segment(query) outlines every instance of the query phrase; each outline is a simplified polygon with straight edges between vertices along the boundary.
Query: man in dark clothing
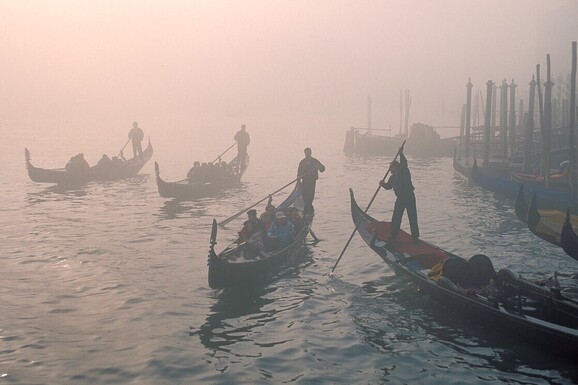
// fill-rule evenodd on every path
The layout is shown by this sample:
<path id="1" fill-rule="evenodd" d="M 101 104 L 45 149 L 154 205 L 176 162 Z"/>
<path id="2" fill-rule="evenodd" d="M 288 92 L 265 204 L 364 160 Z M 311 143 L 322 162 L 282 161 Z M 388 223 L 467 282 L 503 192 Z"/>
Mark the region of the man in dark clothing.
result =
<path id="1" fill-rule="evenodd" d="M 142 157 L 142 148 L 141 143 L 144 138 L 144 134 L 141 128 L 139 127 L 137 122 L 133 122 L 133 127 L 129 132 L 128 137 L 132 140 L 133 152 L 135 159 L 138 156 Z"/>
<path id="2" fill-rule="evenodd" d="M 419 232 L 417 216 L 416 198 L 414 192 L 414 187 L 411 180 L 411 175 L 408 166 L 407 160 L 404 155 L 402 146 L 398 151 L 400 162 L 393 161 L 390 165 L 391 176 L 387 182 L 379 181 L 381 187 L 388 190 L 393 188 L 396 198 L 392 219 L 390 238 L 395 239 L 399 233 L 402 217 L 406 209 L 410 224 L 411 234 L 414 240 L 419 239 Z"/>
<path id="3" fill-rule="evenodd" d="M 318 172 L 325 172 L 325 166 L 318 160 L 311 156 L 312 152 L 310 148 L 304 148 L 305 158 L 300 161 L 297 174 L 301 181 L 302 196 L 304 203 L 304 215 L 314 215 L 314 208 L 312 204 L 315 195 L 316 181 L 318 178 Z"/>
<path id="4" fill-rule="evenodd" d="M 239 239 L 241 242 L 249 240 L 256 232 L 260 232 L 262 235 L 266 234 L 265 225 L 261 220 L 257 218 L 256 211 L 255 209 L 250 209 L 252 210 L 247 211 L 248 218 L 243 225 L 243 229 L 239 233 Z"/>
<path id="5" fill-rule="evenodd" d="M 250 143 L 250 135 L 246 132 L 246 128 L 245 124 L 242 124 L 241 129 L 235 134 L 234 139 L 237 143 L 237 149 L 239 160 L 239 166 L 242 171 L 245 167 L 246 159 L 248 155 L 247 148 Z"/>

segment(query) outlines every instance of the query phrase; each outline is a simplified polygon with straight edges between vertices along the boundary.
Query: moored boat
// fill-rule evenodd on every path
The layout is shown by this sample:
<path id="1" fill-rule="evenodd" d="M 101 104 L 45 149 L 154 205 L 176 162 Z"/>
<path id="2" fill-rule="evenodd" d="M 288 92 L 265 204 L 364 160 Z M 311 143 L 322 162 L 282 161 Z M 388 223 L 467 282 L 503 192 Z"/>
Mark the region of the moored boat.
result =
<path id="1" fill-rule="evenodd" d="M 571 215 L 569 210 L 567 210 L 564 223 L 562 227 L 560 238 L 561 246 L 566 253 L 570 256 L 576 260 L 578 260 L 578 236 L 573 229 L 574 219 Z"/>
<path id="2" fill-rule="evenodd" d="M 578 360 L 578 304 L 573 300 L 568 298 L 556 287 L 548 288 L 516 276 L 510 271 L 504 268 L 496 272 L 491 261 L 486 255 L 478 254 L 467 260 L 422 240 L 413 241 L 410 235 L 402 230 L 394 242 L 386 241 L 391 223 L 380 222 L 363 212 L 356 202 L 352 191 L 350 189 L 352 217 L 360 235 L 370 248 L 377 254 L 398 274 L 410 279 L 414 283 L 425 293 L 454 313 L 476 321 L 486 327 L 491 327 L 500 335 L 534 343 L 574 361 Z"/>
<path id="3" fill-rule="evenodd" d="M 313 219 L 309 214 L 303 217 L 303 223 L 300 229 L 293 237 L 290 243 L 283 248 L 266 251 L 262 250 L 258 251 L 245 242 L 238 244 L 236 242 L 219 253 L 214 250 L 217 242 L 217 221 L 213 220 L 208 261 L 208 283 L 211 288 L 216 289 L 231 287 L 248 286 L 265 281 L 284 267 L 298 263 L 305 254 L 305 239 L 310 232 Z M 277 210 L 285 210 L 292 205 L 301 195 L 300 184 L 297 183 L 292 193 L 278 206 Z"/>
<path id="4" fill-rule="evenodd" d="M 442 139 L 433 127 L 421 123 L 417 123 L 411 126 L 409 136 L 389 136 L 374 134 L 374 130 L 351 128 L 346 134 L 346 140 L 344 148 L 344 152 L 349 153 L 355 153 L 363 155 L 395 155 L 397 152 L 402 141 L 406 139 L 405 151 L 408 155 L 420 157 L 449 157 L 453 155 L 456 142 L 454 139 Z"/>
<path id="5" fill-rule="evenodd" d="M 240 186 L 242 177 L 248 167 L 249 162 L 249 158 L 247 157 L 242 167 L 240 167 L 238 157 L 236 157 L 227 165 L 232 172 L 222 176 L 208 180 L 190 181 L 186 179 L 174 182 L 168 182 L 163 180 L 160 176 L 160 168 L 156 161 L 155 166 L 156 182 L 160 196 L 166 198 L 174 198 L 178 200 L 191 200 L 211 196 L 229 188 Z"/>
<path id="6" fill-rule="evenodd" d="M 470 179 L 476 184 L 485 189 L 515 201 L 517 199 L 522 183 L 511 178 L 511 176 L 494 175 L 485 172 L 483 168 L 479 168 L 475 159 L 470 172 Z M 559 189 L 554 187 L 548 188 L 540 185 L 532 184 L 527 186 L 530 193 L 535 194 L 540 203 L 543 208 L 565 211 L 570 202 L 571 209 L 574 213 L 578 209 L 578 205 L 572 202 L 568 189 Z"/>
<path id="7" fill-rule="evenodd" d="M 537 206 L 537 201 L 535 193 L 532 197 L 528 207 L 524 195 L 523 186 L 521 184 L 515 206 L 515 211 L 518 218 L 528 225 L 529 230 L 542 239 L 554 245 L 561 247 L 569 256 L 578 260 L 578 241 L 573 228 L 578 226 L 578 216 L 572 215 L 567 211 L 540 209 Z"/>
<path id="8" fill-rule="evenodd" d="M 29 177 L 33 182 L 42 183 L 50 183 L 64 185 L 76 185 L 86 183 L 92 181 L 108 181 L 128 178 L 136 175 L 153 155 L 153 148 L 149 139 L 147 148 L 142 152 L 142 156 L 132 158 L 121 162 L 108 164 L 107 166 L 96 165 L 81 171 L 70 170 L 66 168 L 52 169 L 39 168 L 32 165 L 30 153 L 26 147 L 25 151 L 25 162 Z"/>

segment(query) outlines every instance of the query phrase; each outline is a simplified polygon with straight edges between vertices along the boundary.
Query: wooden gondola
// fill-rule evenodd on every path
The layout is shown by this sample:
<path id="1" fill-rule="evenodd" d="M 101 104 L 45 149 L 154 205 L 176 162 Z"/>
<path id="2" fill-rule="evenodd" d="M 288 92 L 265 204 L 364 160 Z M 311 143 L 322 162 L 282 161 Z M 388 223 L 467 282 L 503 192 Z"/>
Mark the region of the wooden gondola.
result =
<path id="1" fill-rule="evenodd" d="M 236 242 L 217 254 L 214 248 L 217 241 L 217 221 L 213 220 L 208 259 L 208 282 L 210 287 L 214 289 L 233 287 L 249 286 L 267 281 L 272 275 L 278 272 L 284 267 L 294 265 L 304 257 L 306 236 L 310 233 L 313 216 L 305 215 L 303 219 L 303 224 L 300 230 L 294 237 L 290 244 L 280 250 L 266 251 L 257 251 L 245 243 L 238 244 Z M 277 210 L 285 210 L 293 204 L 301 194 L 300 183 L 297 183 L 292 193 L 278 206 Z"/>
<path id="2" fill-rule="evenodd" d="M 53 169 L 44 169 L 33 166 L 30 160 L 30 153 L 28 149 L 25 149 L 25 157 L 26 167 L 30 178 L 33 182 L 42 183 L 50 183 L 64 185 L 76 185 L 86 183 L 92 181 L 108 181 L 128 178 L 136 175 L 153 155 L 153 148 L 149 139 L 147 148 L 142 152 L 142 156 L 129 159 L 123 162 L 118 166 L 111 166 L 103 167 L 95 165 L 91 167 L 85 172 L 78 172 L 70 171 L 65 168 Z"/>
<path id="3" fill-rule="evenodd" d="M 578 236 L 575 232 L 573 228 L 574 221 L 574 217 L 570 215 L 570 211 L 569 208 L 566 212 L 565 220 L 562 227 L 560 239 L 561 246 L 566 253 L 570 256 L 576 260 L 578 260 Z"/>
<path id="4" fill-rule="evenodd" d="M 346 139 L 344 147 L 344 152 L 349 153 L 355 153 L 363 155 L 395 155 L 399 149 L 400 143 L 405 139 L 406 143 L 404 152 L 412 156 L 431 158 L 436 157 L 449 157 L 453 155 L 456 142 L 453 138 L 443 139 L 435 131 L 433 127 L 417 123 L 410 128 L 410 133 L 409 137 L 403 136 L 389 136 L 374 134 L 376 130 L 360 129 L 352 128 L 346 134 Z"/>
<path id="5" fill-rule="evenodd" d="M 424 241 L 413 241 L 408 233 L 401 231 L 394 242 L 387 241 L 391 223 L 379 222 L 363 212 L 354 199 L 353 191 L 350 190 L 352 219 L 355 224 L 359 223 L 358 232 L 371 249 L 376 253 L 398 274 L 408 278 L 433 299 L 458 315 L 478 322 L 485 327 L 490 327 L 503 337 L 511 337 L 534 343 L 541 347 L 550 349 L 553 353 L 562 355 L 573 361 L 578 361 L 578 303 L 568 298 L 554 284 L 550 289 L 514 275 L 511 271 L 504 269 L 496 272 L 490 259 L 484 255 L 478 254 L 467 260 Z"/>
<path id="6" fill-rule="evenodd" d="M 519 192 L 516 201 L 515 210 L 517 217 L 527 224 L 530 231 L 542 239 L 552 244 L 563 248 L 566 253 L 573 258 L 578 260 L 578 238 L 575 233 L 573 227 L 578 226 L 578 216 L 570 215 L 569 209 L 565 212 L 558 210 L 554 210 L 538 209 L 536 195 L 533 195 L 529 207 L 526 203 L 523 190 L 523 186 L 520 186 Z"/>
<path id="7" fill-rule="evenodd" d="M 522 183 L 511 178 L 511 175 L 506 176 L 498 175 L 491 175 L 484 172 L 484 170 L 479 168 L 476 160 L 474 160 L 470 177 L 473 182 L 483 188 L 510 199 L 516 200 Z M 561 190 L 555 186 L 547 188 L 541 185 L 532 184 L 527 186 L 530 193 L 535 194 L 540 203 L 543 208 L 565 211 L 568 206 L 569 202 L 573 209 L 578 209 L 578 205 L 572 203 L 570 199 L 570 194 L 567 188 Z"/>
<path id="8" fill-rule="evenodd" d="M 160 169 L 157 161 L 155 164 L 156 182 L 160 196 L 166 198 L 174 198 L 178 200 L 189 200 L 212 196 L 226 189 L 239 186 L 241 185 L 241 179 L 248 167 L 250 157 L 246 157 L 243 167 L 239 167 L 238 157 L 235 157 L 229 164 L 235 171 L 229 176 L 206 182 L 201 181 L 189 183 L 187 179 L 175 182 L 166 182 L 160 176 Z"/>

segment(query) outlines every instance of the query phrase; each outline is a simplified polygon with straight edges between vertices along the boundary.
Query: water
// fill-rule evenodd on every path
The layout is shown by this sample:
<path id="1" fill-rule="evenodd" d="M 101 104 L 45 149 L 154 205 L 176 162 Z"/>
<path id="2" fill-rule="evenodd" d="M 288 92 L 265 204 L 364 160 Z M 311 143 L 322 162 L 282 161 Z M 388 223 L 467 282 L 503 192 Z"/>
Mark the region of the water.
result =
<path id="1" fill-rule="evenodd" d="M 352 186 L 362 207 L 370 201 L 391 157 L 345 156 L 341 150 L 346 129 L 299 129 L 293 135 L 283 127 L 246 127 L 252 135 L 250 167 L 244 177 L 244 185 L 215 197 L 180 203 L 158 197 L 151 161 L 136 178 L 108 183 L 94 183 L 65 192 L 29 181 L 23 164 L 24 145 L 30 148 L 35 166 L 59 167 L 80 150 L 92 164 L 105 152 L 112 154 L 122 146 L 126 132 L 97 139 L 71 131 L 59 135 L 10 130 L 0 146 L 0 188 L 2 195 L 0 225 L 2 273 L 0 327 L 0 384 L 325 384 L 496 384 L 573 384 L 578 378 L 574 364 L 475 324 L 431 303 L 403 279 L 398 277 L 355 235 L 334 274 L 328 275 L 353 229 L 349 208 L 348 188 Z M 318 183 L 314 232 L 323 241 L 311 247 L 303 264 L 283 272 L 267 286 L 249 290 L 215 291 L 208 288 L 206 264 L 211 222 L 227 218 L 295 178 L 297 165 L 306 146 L 328 167 Z M 530 277 L 546 278 L 556 271 L 576 271 L 576 263 L 558 249 L 536 238 L 514 217 L 513 202 L 502 200 L 454 176 L 450 159 L 428 160 L 409 158 L 416 188 L 421 237 L 465 258 L 477 253 L 489 254 L 497 268 L 505 267 Z M 202 135 L 184 129 L 175 131 L 147 129 L 165 180 L 180 180 L 194 160 L 208 161 L 229 146 L 237 125 L 217 128 Z M 369 212 L 376 217 L 390 219 L 394 193 L 381 191 Z M 244 217 L 219 231 L 217 251 L 231 243 Z"/>

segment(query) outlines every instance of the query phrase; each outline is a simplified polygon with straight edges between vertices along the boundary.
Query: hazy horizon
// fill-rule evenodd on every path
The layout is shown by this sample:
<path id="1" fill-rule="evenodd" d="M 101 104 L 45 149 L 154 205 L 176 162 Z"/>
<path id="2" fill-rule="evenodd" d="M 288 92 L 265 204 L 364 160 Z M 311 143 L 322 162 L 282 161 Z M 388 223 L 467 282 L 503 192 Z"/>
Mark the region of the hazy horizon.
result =
<path id="1" fill-rule="evenodd" d="M 0 124 L 3 130 L 29 130 L 31 134 L 79 130 L 85 135 L 126 135 L 134 119 L 157 137 L 173 127 L 192 130 L 223 129 L 234 131 L 243 122 L 257 131 L 274 125 L 280 129 L 320 126 L 343 131 L 352 126 L 367 125 L 367 96 L 373 97 L 373 126 L 399 128 L 399 92 L 409 88 L 412 98 L 410 121 L 436 125 L 457 124 L 456 116 L 465 98 L 465 85 L 470 77 L 476 88 L 483 89 L 486 80 L 515 80 L 521 97 L 538 63 L 545 64 L 546 53 L 551 53 L 554 75 L 570 67 L 571 41 L 577 38 L 568 9 L 577 9 L 576 2 L 564 1 L 416 1 L 204 1 L 50 1 L 0 1 L 1 44 L 4 82 L 0 95 Z"/>

